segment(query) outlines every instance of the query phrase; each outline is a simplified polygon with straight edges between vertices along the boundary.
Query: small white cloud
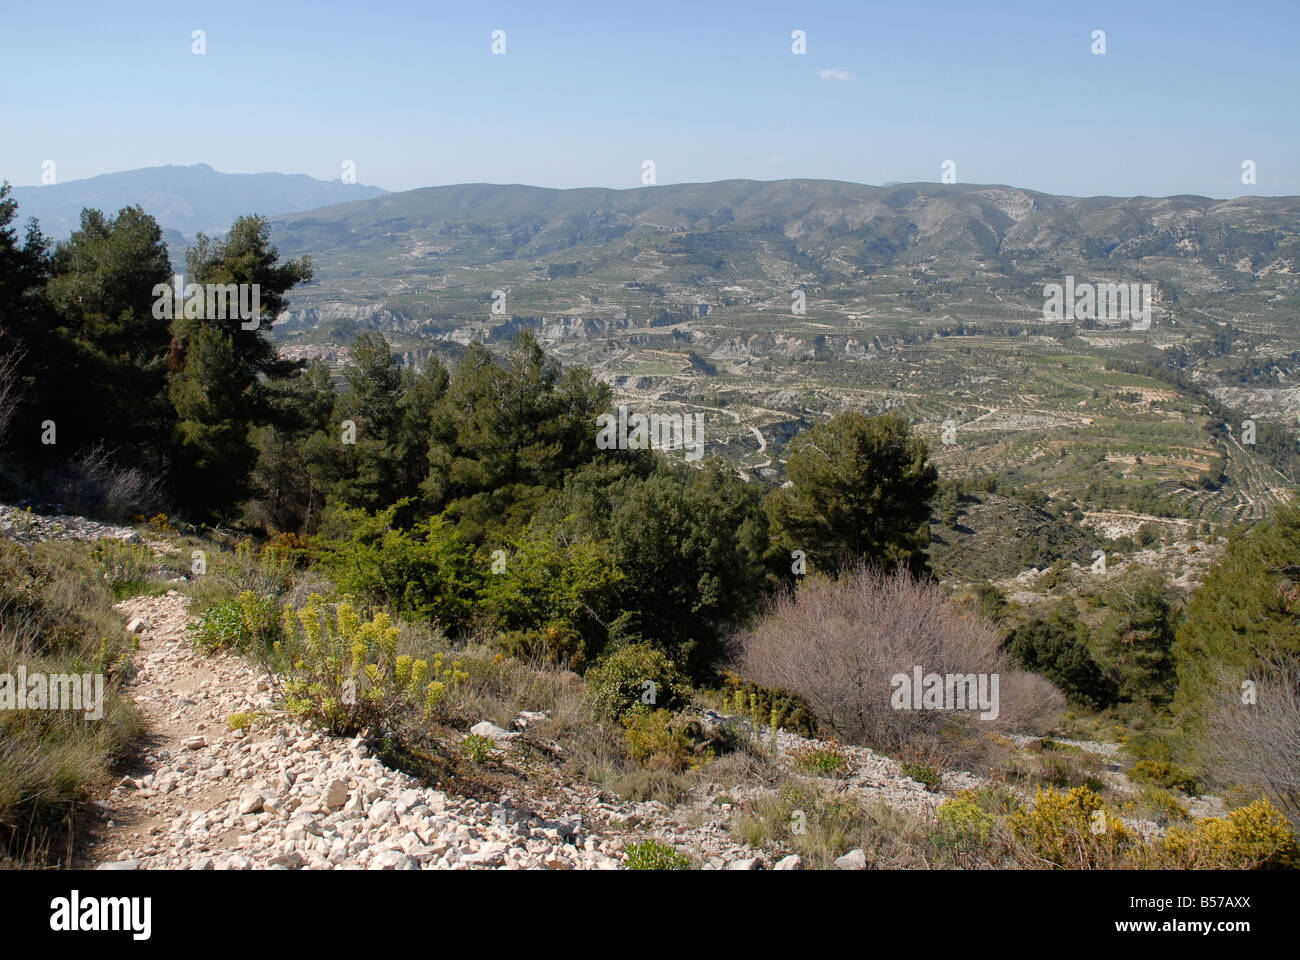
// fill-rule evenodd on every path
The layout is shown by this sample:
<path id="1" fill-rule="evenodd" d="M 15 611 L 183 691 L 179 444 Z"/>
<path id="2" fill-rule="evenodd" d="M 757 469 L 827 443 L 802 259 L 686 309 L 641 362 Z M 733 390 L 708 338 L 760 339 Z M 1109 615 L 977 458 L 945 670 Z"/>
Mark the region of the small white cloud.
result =
<path id="1" fill-rule="evenodd" d="M 848 71 L 836 69 L 822 69 L 818 71 L 819 77 L 824 80 L 833 80 L 848 81 L 856 79 L 854 75 Z"/>

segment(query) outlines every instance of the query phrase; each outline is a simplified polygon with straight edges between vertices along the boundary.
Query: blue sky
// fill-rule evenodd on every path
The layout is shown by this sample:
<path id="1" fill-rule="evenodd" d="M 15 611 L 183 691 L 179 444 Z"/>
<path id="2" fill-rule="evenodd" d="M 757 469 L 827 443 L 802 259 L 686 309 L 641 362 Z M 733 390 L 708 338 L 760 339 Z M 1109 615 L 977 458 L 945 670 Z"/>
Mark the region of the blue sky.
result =
<path id="1" fill-rule="evenodd" d="M 939 179 L 942 162 L 953 160 L 959 182 L 1002 183 L 1071 195 L 1300 195 L 1300 3 L 1143 2 L 707 3 L 544 2 L 451 4 L 431 2 L 173 2 L 19 4 L 6 0 L 0 12 L 9 77 L 0 88 L 0 176 L 20 185 L 39 184 L 43 160 L 55 160 L 59 182 L 135 167 L 206 162 L 225 172 L 279 171 L 337 180 L 343 160 L 355 161 L 358 181 L 394 190 L 462 182 L 526 183 L 553 187 L 639 185 L 642 160 L 655 160 L 658 184 L 740 178 L 822 177 L 871 183 Z M 491 54 L 492 30 L 506 31 L 506 55 Z M 1092 30 L 1106 31 L 1106 55 L 1092 55 Z M 1241 163 L 1256 161 L 1256 185 L 1241 184 Z M 205 30 L 207 54 L 192 54 L 192 30 Z M 790 52 L 794 29 L 806 32 L 807 54 Z"/>

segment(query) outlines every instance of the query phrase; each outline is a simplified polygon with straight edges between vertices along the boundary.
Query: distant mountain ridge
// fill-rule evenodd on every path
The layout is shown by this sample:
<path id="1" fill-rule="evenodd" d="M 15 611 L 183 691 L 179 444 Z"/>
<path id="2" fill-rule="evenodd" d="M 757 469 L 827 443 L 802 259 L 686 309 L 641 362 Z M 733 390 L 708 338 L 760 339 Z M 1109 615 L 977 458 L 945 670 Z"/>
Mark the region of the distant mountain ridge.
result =
<path id="1" fill-rule="evenodd" d="M 355 251 L 358 247 L 435 244 L 448 259 L 461 252 L 468 261 L 487 262 L 539 256 L 658 233 L 718 233 L 735 237 L 783 237 L 802 246 L 835 246 L 866 268 L 936 255 L 958 255 L 960 259 L 1044 255 L 1095 260 L 1170 253 L 1220 265 L 1227 255 L 1268 254 L 1284 246 L 1292 256 L 1300 214 L 1300 197 L 1244 197 L 1222 201 L 1203 197 L 1065 197 L 1000 185 L 910 183 L 881 187 L 838 181 L 812 180 L 758 181 L 733 180 L 617 190 L 604 188 L 554 189 L 517 185 L 467 184 L 419 189 L 275 217 L 274 230 L 291 248 L 320 253 L 342 244 Z"/>
<path id="2" fill-rule="evenodd" d="M 221 173 L 205 163 L 186 166 L 168 165 L 112 173 L 43 186 L 13 188 L 13 197 L 18 201 L 21 220 L 36 216 L 46 234 L 63 240 L 79 226 L 81 209 L 88 207 L 114 214 L 121 208 L 138 204 L 156 218 L 165 231 L 190 237 L 199 232 L 222 234 L 238 216 L 251 213 L 273 216 L 354 200 L 370 199 L 386 193 L 377 187 L 322 180 L 299 174 L 261 173 L 251 174 Z"/>
<path id="3" fill-rule="evenodd" d="M 576 309 L 609 316 L 631 308 L 634 319 L 654 320 L 660 310 L 694 312 L 696 303 L 787 303 L 796 285 L 840 303 L 860 297 L 868 312 L 879 295 L 892 304 L 951 311 L 954 304 L 975 300 L 976 313 L 1042 318 L 1043 283 L 1071 275 L 1155 282 L 1170 294 L 1221 301 L 1248 288 L 1264 299 L 1287 293 L 1300 266 L 1300 197 L 1066 197 L 1002 185 L 907 183 L 884 187 L 830 180 L 728 181 L 625 188 L 560 189 L 479 183 L 417 189 L 272 218 L 272 233 L 283 256 L 311 255 L 317 267 L 315 283 L 295 296 L 296 307 L 373 308 L 436 324 L 479 313 L 492 290 L 513 287 L 510 310 L 539 315 Z"/>

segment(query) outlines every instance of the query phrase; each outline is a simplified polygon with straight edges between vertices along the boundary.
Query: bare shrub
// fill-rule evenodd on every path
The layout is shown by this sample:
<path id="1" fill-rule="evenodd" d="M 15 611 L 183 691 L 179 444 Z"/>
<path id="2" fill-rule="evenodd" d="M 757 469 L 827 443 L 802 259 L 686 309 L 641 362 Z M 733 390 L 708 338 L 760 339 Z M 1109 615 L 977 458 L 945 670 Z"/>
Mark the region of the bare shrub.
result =
<path id="1" fill-rule="evenodd" d="M 0 440 L 4 435 L 21 399 L 20 382 L 20 365 L 23 358 L 23 352 L 15 349 L 0 355 Z"/>
<path id="2" fill-rule="evenodd" d="M 1043 734 L 1059 724 L 1066 703 L 1064 696 L 1052 683 L 1039 674 L 1013 668 L 1009 658 L 999 658 L 1002 663 L 1000 686 L 1000 712 L 996 723 L 1005 730 Z"/>
<path id="3" fill-rule="evenodd" d="M 1276 805 L 1293 825 L 1300 825 L 1300 657 L 1293 655 L 1267 658 L 1253 679 L 1255 703 L 1243 703 L 1243 689 L 1240 678 L 1221 677 L 1213 697 L 1206 724 L 1206 754 L 1212 778 L 1222 786 L 1241 785 L 1261 792 Z"/>
<path id="4" fill-rule="evenodd" d="M 970 720 L 979 714 L 972 711 L 893 709 L 891 677 L 902 673 L 911 679 L 915 666 L 925 673 L 999 676 L 999 713 L 995 720 L 975 721 L 993 730 L 1026 729 L 1038 732 L 1049 728 L 1064 707 L 1064 697 L 1043 678 L 1016 669 L 1008 656 L 999 651 L 999 638 L 983 620 L 961 616 L 935 583 L 912 579 L 903 569 L 889 576 L 860 565 L 837 579 L 811 578 L 796 591 L 777 596 L 762 621 L 743 641 L 742 669 L 747 679 L 792 690 L 804 697 L 822 722 L 843 740 L 892 748 L 923 734 L 937 735 L 940 727 L 958 718 Z"/>
<path id="5" fill-rule="evenodd" d="M 82 451 L 65 463 L 49 472 L 42 486 L 50 499 L 62 505 L 67 512 L 121 521 L 140 515 L 151 515 L 166 511 L 168 505 L 163 477 L 154 472 L 135 467 L 120 467 L 100 443 Z"/>

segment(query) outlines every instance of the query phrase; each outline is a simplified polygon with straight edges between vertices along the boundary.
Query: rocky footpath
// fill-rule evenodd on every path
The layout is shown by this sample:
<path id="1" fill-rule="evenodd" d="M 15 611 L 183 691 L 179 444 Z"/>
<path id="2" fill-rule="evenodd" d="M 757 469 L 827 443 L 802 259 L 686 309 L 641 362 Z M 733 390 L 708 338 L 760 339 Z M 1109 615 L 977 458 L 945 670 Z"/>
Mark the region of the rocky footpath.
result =
<path id="1" fill-rule="evenodd" d="M 136 672 L 126 689 L 146 715 L 153 736 L 138 770 L 123 779 L 100 804 L 106 822 L 91 844 L 90 863 L 101 869 L 466 869 L 470 868 L 617 869 L 627 845 L 653 835 L 702 859 L 704 868 L 754 869 L 762 863 L 756 853 L 728 838 L 726 809 L 688 823 L 659 803 L 622 803 L 589 786 L 569 785 L 557 796 L 481 802 L 421 786 L 412 776 L 386 768 L 360 740 L 338 739 L 301 726 L 282 716 L 255 725 L 251 731 L 228 729 L 227 717 L 255 710 L 274 715 L 270 684 L 251 663 L 230 655 L 206 656 L 195 653 L 185 636 L 187 598 L 172 590 L 166 596 L 125 600 L 116 607 L 141 636 Z"/>
<path id="2" fill-rule="evenodd" d="M 129 527 L 105 524 L 79 516 L 58 514 L 42 514 L 26 509 L 0 504 L 0 535 L 21 543 L 29 544 L 41 541 L 58 540 L 76 540 L 93 541 L 101 539 L 118 539 L 133 543 L 142 543 L 143 539 L 138 532 Z"/>

